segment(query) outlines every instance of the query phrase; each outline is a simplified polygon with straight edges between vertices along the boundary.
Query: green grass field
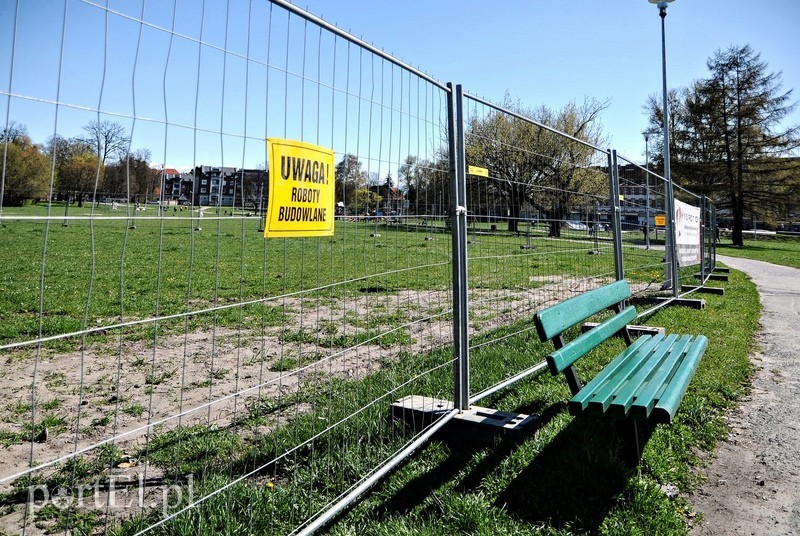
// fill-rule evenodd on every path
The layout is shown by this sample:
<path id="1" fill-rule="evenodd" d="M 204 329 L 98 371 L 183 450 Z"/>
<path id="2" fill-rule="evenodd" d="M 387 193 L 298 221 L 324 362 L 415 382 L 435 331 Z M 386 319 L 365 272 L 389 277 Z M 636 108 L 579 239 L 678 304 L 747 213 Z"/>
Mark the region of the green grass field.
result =
<path id="1" fill-rule="evenodd" d="M 542 415 L 542 428 L 521 442 L 467 440 L 444 436 L 434 439 L 325 530 L 330 534 L 433 535 L 466 534 L 687 534 L 690 508 L 684 498 L 667 493 L 668 485 L 687 493 L 700 481 L 697 471 L 704 457 L 725 434 L 725 413 L 746 391 L 751 369 L 748 358 L 758 324 L 759 307 L 756 289 L 738 271 L 733 273 L 724 297 L 708 296 L 706 310 L 699 311 L 678 307 L 663 309 L 647 321 L 670 331 L 707 334 L 710 344 L 673 425 L 660 425 L 651 431 L 637 468 L 620 462 L 620 445 L 613 425 L 600 419 L 570 417 L 566 409 L 568 390 L 563 379 L 546 374 L 521 382 L 481 402 L 484 406 Z M 366 413 L 330 438 L 315 443 L 280 468 L 271 468 L 268 479 L 254 478 L 238 484 L 156 531 L 161 534 L 213 534 L 239 530 L 254 533 L 281 533 L 328 500 L 351 469 L 357 470 L 363 459 L 392 451 L 392 437 L 401 440 L 403 432 L 369 434 L 380 429 L 388 408 L 382 407 Z M 230 478 L 231 467 L 225 457 L 237 443 L 235 467 L 247 466 L 285 442 L 313 433 L 319 413 L 300 416 L 298 426 L 266 436 L 256 443 L 246 442 L 223 430 L 202 442 L 191 442 L 184 436 L 183 448 L 204 450 L 205 476 L 195 487 L 208 492 Z M 546 350 L 530 332 L 481 349 L 477 360 L 503 363 L 539 360 Z M 382 371 L 362 381 L 336 383 L 335 400 L 353 399 L 353 407 L 399 379 Z M 586 358 L 579 371 L 588 377 L 595 373 L 623 346 L 620 340 Z M 437 359 L 432 355 L 408 356 L 404 373 L 413 375 Z M 156 517 L 127 522 L 116 533 L 131 534 Z M 499 369 L 488 365 L 472 372 L 482 382 Z M 449 372 L 429 377 L 428 382 L 447 382 Z M 167 458 L 153 457 L 153 463 L 173 467 Z M 360 435 L 357 449 L 348 427 Z M 159 440 L 165 446 L 177 440 L 166 436 Z M 197 470 L 199 466 L 183 465 L 182 471 Z"/>
<path id="2" fill-rule="evenodd" d="M 372 287 L 391 292 L 401 290 L 445 290 L 452 279 L 451 240 L 443 225 L 420 227 L 414 219 L 400 224 L 340 221 L 334 237 L 266 240 L 260 235 L 258 217 L 222 217 L 188 218 L 190 211 L 176 212 L 168 210 L 160 220 L 154 207 L 136 213 L 135 229 L 129 229 L 130 218 L 101 206 L 97 213 L 120 219 L 68 220 L 68 227 L 61 226 L 61 209 L 57 206 L 49 223 L 34 219 L 6 220 L 0 228 L 0 344 L 45 336 L 58 335 L 120 321 L 189 314 L 194 326 L 211 324 L 210 316 L 190 313 L 229 304 L 212 315 L 217 325 L 252 325 L 263 320 L 260 307 L 246 303 L 261 300 L 271 307 L 279 296 L 352 295 Z M 544 227 L 533 230 L 530 240 L 535 249 L 522 249 L 529 241 L 527 234 L 489 233 L 485 225 L 472 228 L 469 249 L 470 288 L 495 289 L 527 289 L 532 274 L 541 277 L 556 274 L 577 277 L 614 274 L 610 238 L 602 236 L 596 245 L 608 254 L 590 258 L 585 254 L 596 246 L 584 232 L 565 232 L 560 240 L 546 238 Z M 650 278 L 653 266 L 658 272 L 661 253 L 634 249 L 636 255 L 626 259 L 632 278 Z M 44 208 L 36 206 L 4 210 L 4 216 L 45 216 Z M 70 217 L 89 214 L 89 208 L 71 207 Z M 280 322 L 280 314 L 274 311 L 269 322 Z M 162 322 L 161 329 L 169 329 L 170 322 Z"/>
<path id="3" fill-rule="evenodd" d="M 4 219 L 0 234 L 0 345 L 71 332 L 121 321 L 179 315 L 175 320 L 158 322 L 165 332 L 224 326 L 242 330 L 287 322 L 280 301 L 285 296 L 309 300 L 405 291 L 449 290 L 452 276 L 451 238 L 443 226 L 340 221 L 332 238 L 263 240 L 256 217 L 209 217 L 189 219 L 176 212 L 150 220 L 142 210 L 132 230 L 127 219 L 70 220 L 65 228 L 60 220 Z M 687 503 L 667 496 L 659 486 L 669 484 L 686 491 L 697 482 L 691 468 L 724 432 L 723 413 L 744 392 L 749 369 L 747 358 L 758 319 L 758 300 L 753 286 L 734 272 L 725 297 L 708 297 L 705 311 L 664 308 L 646 322 L 673 331 L 707 334 L 711 344 L 674 425 L 655 429 L 637 471 L 619 461 L 620 445 L 608 422 L 571 418 L 565 410 L 569 392 L 563 379 L 541 374 L 482 401 L 482 405 L 543 416 L 542 429 L 520 443 L 480 443 L 436 438 L 327 530 L 334 534 L 573 534 L 685 534 Z M 398 359 L 384 360 L 379 371 L 357 380 L 315 374 L 288 395 L 244 405 L 228 426 L 200 425 L 171 430 L 158 428 L 141 451 L 126 453 L 159 469 L 169 483 L 181 483 L 192 473 L 195 497 L 212 492 L 250 470 L 256 473 L 154 531 L 162 534 L 284 533 L 328 503 L 413 437 L 413 432 L 387 419 L 388 403 L 407 394 L 449 393 L 452 383 L 450 347 L 427 352 L 403 352 Z M 525 249 L 529 237 L 476 226 L 468 244 L 470 290 L 503 296 L 560 280 L 567 284 L 587 277 L 614 278 L 614 261 L 609 238 L 602 235 L 596 244 L 583 232 L 565 232 L 561 239 L 547 239 L 544 228 L 531 232 L 531 249 Z M 543 359 L 549 347 L 538 342 L 528 319 L 478 332 L 470 338 L 473 393 Z M 46 479 L 52 487 L 101 478 L 124 454 L 111 445 L 62 465 Z M 661 283 L 663 251 L 641 249 L 639 236 L 626 235 L 626 276 L 634 282 Z M 54 530 L 88 533 L 105 522 L 102 513 L 45 508 L 37 512 L 37 523 Z M 622 348 L 619 341 L 587 358 L 581 372 L 589 377 Z M 159 518 L 160 510 L 126 521 L 114 531 L 129 535 Z M 0 507 L 11 510 L 32 480 L 15 482 L 15 492 L 0 497 Z M 83 343 L 78 336 L 53 344 L 53 351 L 70 350 Z M 310 333 L 289 326 L 284 336 L 303 344 Z M 126 334 L 135 339 L 148 339 L 147 324 Z M 41 207 L 25 207 L 19 216 L 43 216 Z M 330 346 L 357 344 L 354 337 L 332 340 Z M 308 363 L 281 360 L 279 371 Z M 122 412 L 141 415 L 145 407 L 133 404 Z M 347 421 L 322 434 L 327 422 Z M 89 341 L 112 336 L 99 331 Z"/>
<path id="4" fill-rule="evenodd" d="M 796 268 L 800 268 L 800 237 L 787 237 L 780 236 L 774 237 L 745 240 L 744 246 L 734 246 L 724 239 L 717 246 L 718 254 L 763 261 Z"/>

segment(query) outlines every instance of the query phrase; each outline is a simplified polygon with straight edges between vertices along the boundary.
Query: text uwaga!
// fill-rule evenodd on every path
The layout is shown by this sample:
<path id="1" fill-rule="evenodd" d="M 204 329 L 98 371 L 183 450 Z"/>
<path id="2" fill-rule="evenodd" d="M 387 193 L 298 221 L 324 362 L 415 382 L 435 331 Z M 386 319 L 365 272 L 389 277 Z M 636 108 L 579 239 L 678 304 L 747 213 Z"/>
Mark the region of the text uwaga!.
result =
<path id="1" fill-rule="evenodd" d="M 281 156 L 281 176 L 283 180 L 291 180 L 298 182 L 325 185 L 329 184 L 329 165 L 312 159 L 289 156 Z M 281 206 L 278 210 L 278 221 L 297 222 L 317 222 L 326 220 L 326 208 L 321 207 Z M 319 204 L 321 197 L 320 188 L 308 187 L 293 187 L 290 199 L 292 203 L 300 203 Z"/>

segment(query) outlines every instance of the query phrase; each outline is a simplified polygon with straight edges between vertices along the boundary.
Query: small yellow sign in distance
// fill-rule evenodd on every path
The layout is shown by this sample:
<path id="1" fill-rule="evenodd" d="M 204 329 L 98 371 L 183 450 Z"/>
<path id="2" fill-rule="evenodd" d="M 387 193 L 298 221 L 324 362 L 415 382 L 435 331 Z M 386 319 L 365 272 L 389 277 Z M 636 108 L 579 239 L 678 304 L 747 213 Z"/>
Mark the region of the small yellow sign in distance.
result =
<path id="1" fill-rule="evenodd" d="M 624 195 L 620 194 L 618 195 L 619 201 L 624 201 Z"/>
<path id="2" fill-rule="evenodd" d="M 487 168 L 484 168 L 476 166 L 470 166 L 472 165 L 468 166 L 468 174 L 481 176 L 484 177 L 489 177 L 489 173 Z"/>
<path id="3" fill-rule="evenodd" d="M 334 235 L 334 184 L 334 154 L 333 150 L 299 141 L 273 138 L 267 138 L 267 152 L 269 160 L 269 197 L 264 232 L 264 238 L 281 237 L 299 237 L 330 236 Z"/>
<path id="4" fill-rule="evenodd" d="M 656 215 L 655 214 L 654 219 L 655 226 L 661 227 L 665 227 L 666 225 L 666 215 Z"/>

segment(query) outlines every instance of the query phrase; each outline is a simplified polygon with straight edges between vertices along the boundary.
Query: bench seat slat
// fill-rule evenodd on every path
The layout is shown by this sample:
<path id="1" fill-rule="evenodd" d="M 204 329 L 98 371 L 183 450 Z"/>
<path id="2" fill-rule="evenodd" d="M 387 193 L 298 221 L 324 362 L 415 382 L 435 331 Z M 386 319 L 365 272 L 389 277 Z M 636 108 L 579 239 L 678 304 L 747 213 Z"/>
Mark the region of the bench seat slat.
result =
<path id="1" fill-rule="evenodd" d="M 653 411 L 653 419 L 657 422 L 662 422 L 669 423 L 674 415 L 688 388 L 688 385 L 707 346 L 708 342 L 707 338 L 701 335 L 697 337 L 687 353 L 680 367 L 667 386 L 665 390 L 660 397 Z"/>
<path id="2" fill-rule="evenodd" d="M 625 375 L 616 374 L 613 383 L 606 386 L 600 391 L 596 393 L 595 400 L 603 405 L 603 411 L 609 411 L 620 416 L 626 415 L 630 407 L 632 399 L 635 393 L 642 390 L 647 379 L 653 376 L 653 371 L 668 353 L 677 340 L 677 335 L 670 335 L 663 338 L 656 344 L 644 349 L 636 357 L 637 366 L 627 371 Z"/>
<path id="3" fill-rule="evenodd" d="M 674 335 L 666 337 L 660 334 L 653 336 L 642 336 L 622 354 L 611 362 L 576 395 L 573 399 L 581 397 L 583 410 L 596 414 L 605 413 L 612 405 L 619 391 L 627 382 L 629 378 L 637 373 L 647 362 L 648 356 L 654 352 L 668 344 L 674 339 Z M 637 345 L 642 340 L 644 344 Z"/>
<path id="4" fill-rule="evenodd" d="M 644 392 L 653 384 L 663 381 L 659 378 L 672 378 L 672 367 L 665 367 L 669 371 L 666 375 L 661 365 L 671 360 L 673 356 L 677 358 L 684 353 L 691 342 L 693 336 L 685 335 L 679 338 L 678 335 L 669 335 L 651 354 L 643 356 L 644 364 L 639 372 L 623 387 L 617 391 L 613 406 L 619 414 L 626 415 L 635 401 L 641 399 Z"/>
<path id="5" fill-rule="evenodd" d="M 629 415 L 646 418 L 651 416 L 655 422 L 670 423 L 687 389 L 688 384 L 707 345 L 707 339 L 703 335 L 695 338 L 690 335 L 651 336 L 647 335 L 640 338 L 604 368 L 600 373 L 569 401 L 569 412 L 574 415 L 582 413 L 599 414 L 604 413 L 621 417 Z"/>
<path id="6" fill-rule="evenodd" d="M 661 339 L 664 335 L 644 335 L 636 340 L 631 346 L 626 348 L 623 352 L 602 370 L 598 374 L 589 384 L 599 385 L 611 378 L 618 368 L 623 367 L 631 358 L 635 358 L 638 352 L 641 347 L 650 343 L 652 339 Z M 576 414 L 587 409 L 589 403 L 594 394 L 592 389 L 588 389 L 584 386 L 569 402 L 572 414 Z M 577 407 L 572 408 L 573 404 Z"/>
<path id="7" fill-rule="evenodd" d="M 637 316 L 636 309 L 631 306 L 577 337 L 558 350 L 547 356 L 547 361 L 552 373 L 557 374 L 564 370 L 581 357 L 604 341 L 616 334 Z"/>
<path id="8" fill-rule="evenodd" d="M 687 335 L 682 338 L 684 341 L 680 349 L 677 348 L 670 352 L 659 364 L 656 374 L 662 380 L 657 382 L 652 382 L 639 392 L 636 400 L 633 404 L 631 409 L 632 415 L 646 418 L 650 417 L 652 411 L 656 403 L 662 395 L 668 382 L 673 378 L 676 370 L 681 366 L 687 350 L 692 342 L 692 336 Z"/>

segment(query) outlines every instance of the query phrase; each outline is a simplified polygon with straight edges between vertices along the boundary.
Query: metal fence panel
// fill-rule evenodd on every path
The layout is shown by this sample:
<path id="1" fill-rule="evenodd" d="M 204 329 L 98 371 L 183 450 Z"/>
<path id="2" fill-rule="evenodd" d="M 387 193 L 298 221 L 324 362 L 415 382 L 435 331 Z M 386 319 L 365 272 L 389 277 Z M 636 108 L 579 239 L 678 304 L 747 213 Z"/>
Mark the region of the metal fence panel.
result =
<path id="1" fill-rule="evenodd" d="M 536 310 L 615 279 L 615 258 L 612 236 L 613 210 L 610 203 L 609 153 L 549 128 L 515 111 L 466 95 L 463 114 L 466 179 L 470 352 L 470 369 L 481 371 L 481 376 L 470 385 L 472 400 L 479 400 L 508 380 L 526 371 L 541 370 L 542 349 L 530 344 L 530 359 L 523 363 L 510 363 L 502 357 L 504 344 L 518 344 L 520 334 L 536 339 L 530 319 Z"/>
<path id="2" fill-rule="evenodd" d="M 626 278 L 637 283 L 632 289 L 635 296 L 642 298 L 667 297 L 671 295 L 671 280 L 666 249 L 667 245 L 666 190 L 665 179 L 648 169 L 632 162 L 624 157 L 618 156 L 623 253 Z"/>
<path id="3" fill-rule="evenodd" d="M 0 350 L 6 379 L 0 386 L 0 490 L 4 495 L 0 533 L 77 532 L 228 532 L 230 523 L 249 533 L 289 534 L 311 532 L 371 485 L 466 406 L 542 368 L 544 346 L 536 344 L 530 319 L 535 310 L 625 276 L 639 299 L 668 295 L 663 232 L 655 220 L 667 206 L 664 179 L 607 150 L 545 125 L 553 118 L 533 117 L 449 87 L 285 1 L 191 4 L 66 1 L 57 9 L 39 10 L 27 3 L 5 6 L 0 71 L 9 75 L 0 92 L 3 161 L 0 185 Z M 298 140 L 334 150 L 336 230 L 332 236 L 264 239 L 264 214 L 270 198 L 269 176 L 281 167 L 266 156 L 266 137 Z M 386 417 L 389 404 L 410 394 L 447 401 L 416 427 Z M 678 279 L 684 285 L 714 268 L 715 208 L 703 203 L 703 266 L 681 268 Z M 529 348 L 525 362 L 509 362 L 506 344 Z M 677 197 L 697 205 L 697 197 L 679 189 Z"/>
<path id="4" fill-rule="evenodd" d="M 40 10 L 25 2 L 12 9 L 14 47 L 2 48 L 9 84 L 1 90 L 3 126 L 28 131 L 28 141 L 4 139 L 3 152 L 34 149 L 39 190 L 24 192 L 17 160 L 4 159 L 0 208 L 1 354 L 7 362 L 2 387 L 2 487 L 14 505 L 0 516 L 0 531 L 35 533 L 52 530 L 101 532 L 123 522 L 132 533 L 192 526 L 213 532 L 227 515 L 251 533 L 289 533 L 300 530 L 374 474 L 381 465 L 420 438 L 418 431 L 386 418 L 388 404 L 412 392 L 448 399 L 452 392 L 452 252 L 445 221 L 450 199 L 450 170 L 447 159 L 447 88 L 384 54 L 283 2 L 207 3 L 200 9 L 177 3 L 106 4 L 65 1 L 61 9 Z M 331 237 L 263 239 L 263 214 L 269 195 L 267 178 L 279 165 L 265 160 L 265 137 L 294 139 L 334 149 L 337 165 L 335 234 Z M 36 85 L 27 66 L 44 55 Z M 41 201 L 31 206 L 15 206 L 25 195 Z"/>

